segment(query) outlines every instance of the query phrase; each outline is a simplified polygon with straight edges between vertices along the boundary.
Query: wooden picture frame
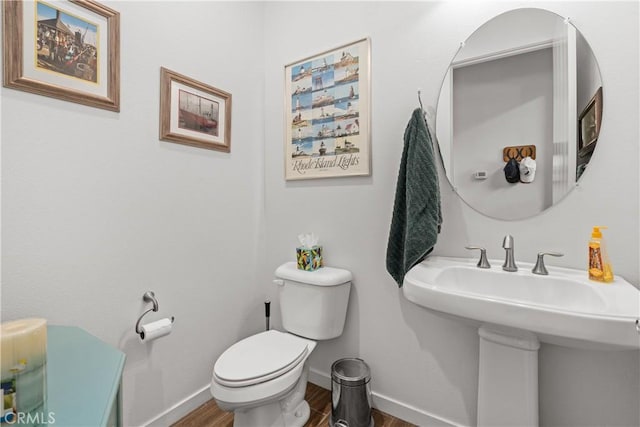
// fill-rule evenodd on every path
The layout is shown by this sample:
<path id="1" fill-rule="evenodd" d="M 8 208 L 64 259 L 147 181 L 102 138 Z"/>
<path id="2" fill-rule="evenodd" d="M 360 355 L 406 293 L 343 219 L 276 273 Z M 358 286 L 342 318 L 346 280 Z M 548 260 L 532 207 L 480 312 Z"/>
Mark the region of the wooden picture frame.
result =
<path id="1" fill-rule="evenodd" d="M 597 142 L 600 131 L 602 116 L 602 87 L 599 87 L 594 95 L 581 113 L 578 119 L 578 156 L 583 157 L 593 152 Z"/>
<path id="2" fill-rule="evenodd" d="M 118 12 L 92 0 L 74 0 L 49 2 L 45 0 L 25 1 L 2 1 L 3 21 L 3 85 L 6 87 L 117 112 L 120 108 L 120 53 L 119 49 L 120 27 L 120 16 Z"/>
<path id="3" fill-rule="evenodd" d="M 368 37 L 294 62 L 285 66 L 285 130 L 284 134 L 285 180 L 293 180 L 338 177 L 365 176 L 371 174 L 371 114 L 370 41 Z"/>
<path id="4" fill-rule="evenodd" d="M 160 139 L 181 144 L 230 153 L 231 134 L 232 94 L 162 67 L 161 71 L 160 106 Z"/>

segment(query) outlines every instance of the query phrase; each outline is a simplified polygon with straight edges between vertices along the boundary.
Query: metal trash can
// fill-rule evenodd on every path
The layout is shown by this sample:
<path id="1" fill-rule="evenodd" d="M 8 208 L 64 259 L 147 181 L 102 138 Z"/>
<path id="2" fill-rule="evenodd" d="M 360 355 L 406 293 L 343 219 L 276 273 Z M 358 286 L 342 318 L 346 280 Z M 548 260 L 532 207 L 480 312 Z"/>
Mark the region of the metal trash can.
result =
<path id="1" fill-rule="evenodd" d="M 329 427 L 374 427 L 374 422 L 372 416 L 370 381 L 370 367 L 360 358 L 345 358 L 336 361 L 331 365 L 332 393 L 332 408 Z"/>

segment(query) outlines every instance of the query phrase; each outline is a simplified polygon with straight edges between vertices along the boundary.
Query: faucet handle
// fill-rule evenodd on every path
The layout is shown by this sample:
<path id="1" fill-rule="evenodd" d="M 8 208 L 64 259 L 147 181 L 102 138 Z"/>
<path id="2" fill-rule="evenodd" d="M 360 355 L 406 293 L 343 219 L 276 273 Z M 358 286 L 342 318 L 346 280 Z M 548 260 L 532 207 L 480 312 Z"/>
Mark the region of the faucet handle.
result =
<path id="1" fill-rule="evenodd" d="M 537 261 L 532 271 L 533 274 L 548 275 L 548 271 L 545 266 L 544 261 L 544 255 L 548 255 L 558 257 L 564 256 L 564 253 L 554 252 L 540 252 L 537 257 Z"/>
<path id="2" fill-rule="evenodd" d="M 488 261 L 485 248 L 477 246 L 466 246 L 465 249 L 472 250 L 480 250 L 480 258 L 477 264 L 478 269 L 479 268 L 483 268 L 487 269 L 492 267 L 491 266 Z"/>

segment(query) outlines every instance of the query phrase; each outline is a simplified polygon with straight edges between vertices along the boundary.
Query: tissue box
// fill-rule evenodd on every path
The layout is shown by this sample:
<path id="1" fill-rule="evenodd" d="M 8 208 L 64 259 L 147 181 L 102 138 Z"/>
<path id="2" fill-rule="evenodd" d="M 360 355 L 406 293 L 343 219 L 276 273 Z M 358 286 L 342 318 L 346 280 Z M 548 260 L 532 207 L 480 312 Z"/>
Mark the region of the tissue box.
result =
<path id="1" fill-rule="evenodd" d="M 302 270 L 309 271 L 314 271 L 322 267 L 322 246 L 314 246 L 310 248 L 302 247 L 296 247 L 297 257 L 297 268 Z"/>

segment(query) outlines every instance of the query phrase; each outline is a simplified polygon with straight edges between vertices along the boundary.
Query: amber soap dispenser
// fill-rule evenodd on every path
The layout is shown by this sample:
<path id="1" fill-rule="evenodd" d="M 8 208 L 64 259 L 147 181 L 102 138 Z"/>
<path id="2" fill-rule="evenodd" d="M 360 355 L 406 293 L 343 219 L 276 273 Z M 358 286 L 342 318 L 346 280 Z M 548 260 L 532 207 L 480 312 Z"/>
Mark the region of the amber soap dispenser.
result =
<path id="1" fill-rule="evenodd" d="M 589 279 L 591 280 L 609 283 L 614 280 L 613 270 L 606 249 L 604 241 L 602 237 L 601 229 L 605 229 L 608 227 L 602 226 L 594 226 L 592 232 L 588 247 L 589 254 L 588 269 Z"/>

